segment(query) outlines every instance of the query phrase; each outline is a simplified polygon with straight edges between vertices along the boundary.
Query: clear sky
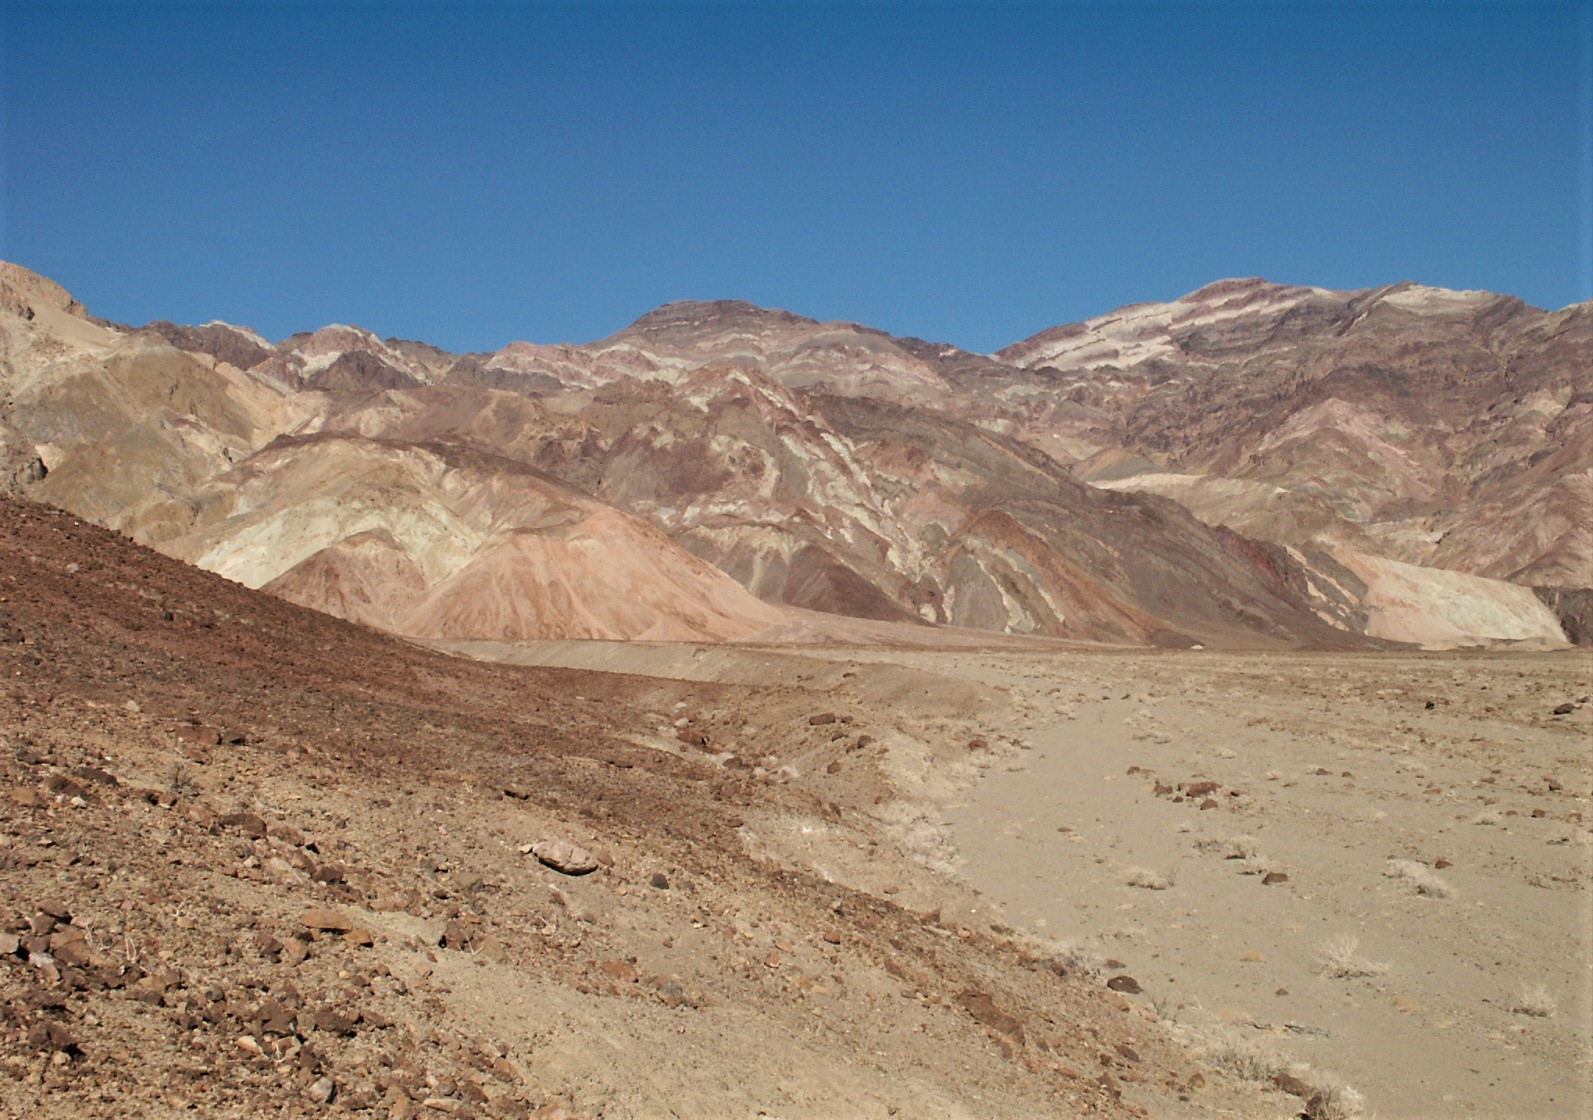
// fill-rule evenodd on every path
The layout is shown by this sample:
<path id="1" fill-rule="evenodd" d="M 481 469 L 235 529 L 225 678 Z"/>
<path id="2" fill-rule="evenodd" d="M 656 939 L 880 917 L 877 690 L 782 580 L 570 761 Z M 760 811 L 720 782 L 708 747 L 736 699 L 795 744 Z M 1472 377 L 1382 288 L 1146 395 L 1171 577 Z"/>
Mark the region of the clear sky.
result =
<path id="1" fill-rule="evenodd" d="M 121 321 L 241 321 L 274 338 L 338 320 L 463 351 L 496 348 L 513 339 L 587 342 L 674 298 L 735 298 L 985 350 L 1128 302 L 1172 298 L 1221 277 L 1249 275 L 1346 289 L 1402 280 L 1501 291 L 1553 308 L 1593 295 L 1593 0 L 1546 3 L 1255 3 L 673 4 L 24 2 L 1 0 L 0 255 L 61 281 L 97 313 Z"/>

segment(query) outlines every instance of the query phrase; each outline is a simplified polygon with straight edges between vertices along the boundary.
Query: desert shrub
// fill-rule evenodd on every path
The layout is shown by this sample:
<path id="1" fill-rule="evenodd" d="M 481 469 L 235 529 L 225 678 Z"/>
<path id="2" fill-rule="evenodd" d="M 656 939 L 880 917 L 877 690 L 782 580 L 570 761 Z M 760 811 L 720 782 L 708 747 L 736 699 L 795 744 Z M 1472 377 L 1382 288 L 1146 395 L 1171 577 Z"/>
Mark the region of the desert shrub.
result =
<path id="1" fill-rule="evenodd" d="M 1364 1114 L 1365 1104 L 1364 1097 L 1354 1089 L 1344 1085 L 1328 1085 L 1317 1090 L 1307 1101 L 1304 1113 L 1306 1120 L 1354 1120 Z"/>
<path id="2" fill-rule="evenodd" d="M 1260 844 L 1254 837 L 1247 835 L 1239 835 L 1228 840 L 1224 849 L 1224 855 L 1226 859 L 1240 860 L 1249 860 L 1258 857 L 1261 851 Z"/>
<path id="3" fill-rule="evenodd" d="M 1142 867 L 1129 868 L 1124 881 L 1131 886 L 1149 890 L 1166 890 L 1173 886 L 1174 882 L 1172 878 Z"/>
<path id="4" fill-rule="evenodd" d="M 1386 973 L 1389 967 L 1386 963 L 1374 962 L 1358 955 L 1358 938 L 1348 934 L 1335 937 L 1319 945 L 1317 951 L 1322 960 L 1322 971 L 1325 976 L 1342 979 L 1374 976 Z"/>
<path id="5" fill-rule="evenodd" d="M 1084 943 L 1073 941 L 1064 941 L 1056 948 L 1055 959 L 1068 974 L 1076 974 L 1098 980 L 1105 976 L 1104 957 L 1092 947 Z"/>
<path id="6" fill-rule="evenodd" d="M 1415 861 L 1399 859 L 1390 859 L 1384 867 L 1384 876 L 1403 879 L 1411 883 L 1419 895 L 1435 898 L 1445 899 L 1453 897 L 1455 893 L 1454 888 L 1427 866 Z"/>
<path id="7" fill-rule="evenodd" d="M 1512 1010 L 1516 1013 L 1539 1018 L 1553 1017 L 1557 1011 L 1557 1002 L 1544 984 L 1540 983 L 1523 987 Z"/>
<path id="8" fill-rule="evenodd" d="M 1231 1074 L 1243 1080 L 1261 1083 L 1269 1082 L 1289 1064 L 1274 1048 L 1257 1040 L 1244 1037 L 1230 1030 L 1222 1030 L 1198 1048 L 1202 1058 L 1213 1067 Z"/>

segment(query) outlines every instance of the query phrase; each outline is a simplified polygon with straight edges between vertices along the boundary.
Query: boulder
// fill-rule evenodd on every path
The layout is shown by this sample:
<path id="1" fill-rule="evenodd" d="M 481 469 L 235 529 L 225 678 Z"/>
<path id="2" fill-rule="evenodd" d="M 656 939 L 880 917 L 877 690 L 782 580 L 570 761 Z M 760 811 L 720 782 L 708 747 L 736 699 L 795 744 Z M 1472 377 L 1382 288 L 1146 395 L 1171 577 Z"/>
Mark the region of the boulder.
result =
<path id="1" fill-rule="evenodd" d="M 584 875 L 597 869 L 598 861 L 594 855 L 570 841 L 559 838 L 540 841 L 532 846 L 532 854 L 543 864 L 566 875 Z"/>

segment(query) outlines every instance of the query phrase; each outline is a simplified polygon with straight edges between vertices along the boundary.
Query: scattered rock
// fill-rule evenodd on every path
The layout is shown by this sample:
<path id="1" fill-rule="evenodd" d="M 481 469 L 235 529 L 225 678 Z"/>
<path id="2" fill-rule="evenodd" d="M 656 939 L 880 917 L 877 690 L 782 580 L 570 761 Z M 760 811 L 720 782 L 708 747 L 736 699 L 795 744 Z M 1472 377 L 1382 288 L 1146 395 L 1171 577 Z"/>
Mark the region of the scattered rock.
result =
<path id="1" fill-rule="evenodd" d="M 301 924 L 308 929 L 321 932 L 329 932 L 346 933 L 355 929 L 355 924 L 351 919 L 335 910 L 320 908 L 307 910 L 301 917 Z"/>
<path id="2" fill-rule="evenodd" d="M 355 1032 L 355 1022 L 348 1017 L 330 1008 L 322 1008 L 314 1013 L 312 1020 L 315 1029 L 331 1034 L 348 1036 Z"/>
<path id="3" fill-rule="evenodd" d="M 335 1099 L 337 1094 L 336 1084 L 329 1077 L 321 1077 L 305 1090 L 303 1094 L 304 1098 L 312 1103 L 324 1105 L 332 1103 Z"/>
<path id="4" fill-rule="evenodd" d="M 1025 1037 L 1021 1022 L 1015 1017 L 999 1009 L 990 994 L 969 988 L 958 995 L 958 1002 L 976 1020 L 988 1028 L 1012 1039 L 1021 1045 Z"/>
<path id="5" fill-rule="evenodd" d="M 1274 1086 L 1286 1094 L 1303 1099 L 1309 1097 L 1313 1091 L 1312 1087 L 1293 1075 L 1285 1072 L 1279 1072 L 1273 1079 Z"/>
<path id="6" fill-rule="evenodd" d="M 1124 994 L 1142 994 L 1142 988 L 1134 978 L 1125 974 L 1112 977 L 1107 982 L 1107 986 L 1110 990 Z"/>
<path id="7" fill-rule="evenodd" d="M 639 980 L 640 974 L 636 967 L 625 961 L 616 959 L 603 962 L 600 966 L 601 971 L 610 977 L 622 983 L 634 983 Z"/>
<path id="8" fill-rule="evenodd" d="M 670 885 L 669 879 L 662 872 L 656 872 L 651 875 L 649 882 L 652 887 L 657 889 L 664 890 L 669 889 Z"/>
<path id="9" fill-rule="evenodd" d="M 112 786 L 116 786 L 121 783 L 110 773 L 98 767 L 92 766 L 84 766 L 73 770 L 74 776 L 94 783 Z"/>
<path id="10" fill-rule="evenodd" d="M 1272 885 L 1288 881 L 1289 877 L 1287 873 L 1273 871 L 1265 874 L 1261 880 L 1262 885 Z"/>
<path id="11" fill-rule="evenodd" d="M 258 815 L 245 812 L 239 812 L 222 817 L 219 823 L 223 827 L 236 831 L 251 840 L 264 839 L 267 834 L 267 825 Z"/>
<path id="12" fill-rule="evenodd" d="M 457 950 L 469 950 L 477 939 L 477 930 L 472 924 L 462 920 L 455 919 L 447 922 L 441 935 L 437 940 L 439 947 Z"/>
<path id="13" fill-rule="evenodd" d="M 33 1024 L 27 1035 L 29 1043 L 37 1048 L 50 1050 L 65 1054 L 69 1057 L 82 1056 L 78 1040 L 66 1026 L 53 1020 L 47 1020 Z"/>
<path id="14" fill-rule="evenodd" d="M 564 874 L 575 876 L 587 874 L 597 869 L 598 863 L 596 857 L 586 850 L 565 839 L 543 840 L 533 845 L 531 852 L 541 863 Z"/>

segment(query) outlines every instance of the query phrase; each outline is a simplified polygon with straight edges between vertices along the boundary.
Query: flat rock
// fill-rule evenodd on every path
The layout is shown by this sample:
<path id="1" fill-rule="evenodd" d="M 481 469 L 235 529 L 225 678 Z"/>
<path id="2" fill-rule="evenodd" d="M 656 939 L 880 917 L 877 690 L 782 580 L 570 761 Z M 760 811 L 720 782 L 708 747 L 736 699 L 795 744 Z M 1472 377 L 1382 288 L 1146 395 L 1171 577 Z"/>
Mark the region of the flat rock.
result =
<path id="1" fill-rule="evenodd" d="M 1025 1035 L 1021 1022 L 1014 1016 L 1000 1009 L 989 994 L 976 989 L 969 989 L 959 993 L 958 1002 L 974 1019 L 993 1031 L 1006 1035 L 1022 1043 Z"/>
<path id="2" fill-rule="evenodd" d="M 640 977 L 639 970 L 629 962 L 615 959 L 606 961 L 600 965 L 601 971 L 610 977 L 623 983 L 636 983 Z"/>
<path id="3" fill-rule="evenodd" d="M 1274 1078 L 1274 1085 L 1280 1090 L 1285 1093 L 1302 1099 L 1311 1096 L 1313 1092 L 1312 1088 L 1300 1079 L 1286 1072 L 1280 1072 Z"/>
<path id="4" fill-rule="evenodd" d="M 566 875 L 584 875 L 597 869 L 598 861 L 592 853 L 565 839 L 543 840 L 532 845 L 531 853 L 543 864 Z"/>
<path id="5" fill-rule="evenodd" d="M 301 924 L 312 930 L 346 933 L 355 929 L 355 924 L 351 919 L 335 910 L 324 908 L 314 908 L 306 911 L 301 918 Z"/>
<path id="6" fill-rule="evenodd" d="M 220 825 L 237 831 L 248 839 L 263 839 L 267 834 L 267 827 L 262 818 L 255 814 L 243 812 L 226 815 L 220 821 Z"/>
<path id="7" fill-rule="evenodd" d="M 304 1098 L 310 1102 L 323 1105 L 331 1103 L 336 1098 L 336 1085 L 329 1077 L 322 1077 L 317 1080 L 303 1092 Z"/>

